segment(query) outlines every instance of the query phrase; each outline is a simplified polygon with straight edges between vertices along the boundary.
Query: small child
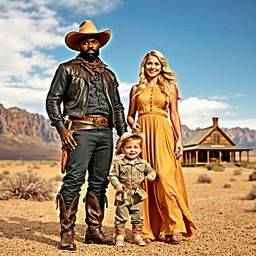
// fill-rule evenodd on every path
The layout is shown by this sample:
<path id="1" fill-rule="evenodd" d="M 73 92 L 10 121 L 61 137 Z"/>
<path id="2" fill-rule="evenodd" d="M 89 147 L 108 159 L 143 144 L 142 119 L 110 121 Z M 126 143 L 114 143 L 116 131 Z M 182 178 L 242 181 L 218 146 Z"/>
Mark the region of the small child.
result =
<path id="1" fill-rule="evenodd" d="M 115 241 L 116 246 L 124 246 L 125 225 L 130 214 L 133 231 L 133 242 L 141 246 L 145 246 L 146 244 L 143 239 L 142 235 L 143 217 L 143 200 L 148 196 L 142 187 L 143 180 L 153 181 L 156 176 L 155 170 L 144 160 L 139 157 L 145 138 L 143 133 L 133 133 L 125 132 L 120 138 L 117 143 L 116 154 L 124 153 L 124 157 L 117 161 L 113 166 L 110 172 L 109 177 L 110 182 L 116 190 L 115 203 L 116 208 L 115 223 Z"/>

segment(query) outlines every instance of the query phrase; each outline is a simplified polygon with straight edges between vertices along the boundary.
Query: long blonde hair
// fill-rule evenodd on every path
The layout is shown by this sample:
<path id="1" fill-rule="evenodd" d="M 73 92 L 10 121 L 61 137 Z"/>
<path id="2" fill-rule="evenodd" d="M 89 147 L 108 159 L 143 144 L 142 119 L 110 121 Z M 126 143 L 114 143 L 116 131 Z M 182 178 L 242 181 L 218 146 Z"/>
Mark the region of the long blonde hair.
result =
<path id="1" fill-rule="evenodd" d="M 162 69 L 157 79 L 157 83 L 160 89 L 166 96 L 166 101 L 168 105 L 170 103 L 172 99 L 172 94 L 171 96 L 170 89 L 171 85 L 174 85 L 178 91 L 177 81 L 175 77 L 175 73 L 169 68 L 168 63 L 166 59 L 162 53 L 156 50 L 151 50 L 153 51 L 148 52 L 143 59 L 140 66 L 139 77 L 139 83 L 137 87 L 137 90 L 133 98 L 134 98 L 141 93 L 144 88 L 146 88 L 146 84 L 148 83 L 147 76 L 145 70 L 145 66 L 149 56 L 153 56 L 157 58 L 161 64 L 161 69 Z M 179 90 L 178 93 L 178 99 L 180 98 L 179 95 Z"/>

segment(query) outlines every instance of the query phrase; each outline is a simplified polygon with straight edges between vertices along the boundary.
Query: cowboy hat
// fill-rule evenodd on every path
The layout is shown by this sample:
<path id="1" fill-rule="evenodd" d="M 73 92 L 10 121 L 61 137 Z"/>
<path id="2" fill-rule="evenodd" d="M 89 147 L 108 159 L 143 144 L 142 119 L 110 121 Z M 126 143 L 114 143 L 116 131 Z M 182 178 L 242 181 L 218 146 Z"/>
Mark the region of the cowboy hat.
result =
<path id="1" fill-rule="evenodd" d="M 117 142 L 116 149 L 116 154 L 120 154 L 122 153 L 121 150 L 122 147 L 127 140 L 128 139 L 133 137 L 134 138 L 140 138 L 142 142 L 142 146 L 144 143 L 145 139 L 145 135 L 141 132 L 132 133 L 128 132 L 124 132 Z"/>
<path id="2" fill-rule="evenodd" d="M 96 36 L 100 38 L 100 47 L 104 46 L 109 40 L 111 35 L 111 31 L 110 30 L 106 30 L 102 32 L 98 32 L 97 29 L 94 24 L 91 20 L 84 20 L 80 25 L 78 31 L 73 31 L 68 33 L 65 38 L 65 42 L 68 47 L 74 50 L 79 51 L 80 51 L 79 47 L 78 46 L 78 40 L 83 37 L 86 36 Z"/>

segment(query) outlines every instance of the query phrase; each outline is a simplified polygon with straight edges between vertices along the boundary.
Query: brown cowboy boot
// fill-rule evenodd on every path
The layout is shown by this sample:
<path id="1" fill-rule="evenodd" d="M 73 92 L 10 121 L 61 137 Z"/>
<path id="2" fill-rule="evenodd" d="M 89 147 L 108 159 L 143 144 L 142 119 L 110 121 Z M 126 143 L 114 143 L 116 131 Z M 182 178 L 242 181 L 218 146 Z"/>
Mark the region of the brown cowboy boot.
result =
<path id="1" fill-rule="evenodd" d="M 79 194 L 74 198 L 68 210 L 66 208 L 64 200 L 62 194 L 58 193 L 57 197 L 56 198 L 57 208 L 59 203 L 60 212 L 59 216 L 60 218 L 61 230 L 60 235 L 61 239 L 59 247 L 59 249 L 64 250 L 76 250 L 76 245 L 74 241 L 74 237 L 75 233 L 74 229 L 76 218 L 77 209 L 78 209 Z"/>
<path id="2" fill-rule="evenodd" d="M 123 225 L 121 226 L 115 226 L 115 245 L 119 247 L 123 247 L 124 245 L 125 228 L 125 226 Z"/>
<path id="3" fill-rule="evenodd" d="M 142 230 L 142 225 L 134 224 L 132 225 L 133 231 L 133 242 L 138 245 L 141 246 L 146 246 L 146 244 L 144 240 L 143 241 Z"/>
<path id="4" fill-rule="evenodd" d="M 105 244 L 109 245 L 114 244 L 114 239 L 111 238 L 106 236 L 103 232 L 101 228 L 102 228 L 102 223 L 104 216 L 104 210 L 101 209 L 97 198 L 93 193 L 87 192 L 86 197 L 86 222 L 88 226 L 86 230 L 85 241 L 86 243 Z"/>

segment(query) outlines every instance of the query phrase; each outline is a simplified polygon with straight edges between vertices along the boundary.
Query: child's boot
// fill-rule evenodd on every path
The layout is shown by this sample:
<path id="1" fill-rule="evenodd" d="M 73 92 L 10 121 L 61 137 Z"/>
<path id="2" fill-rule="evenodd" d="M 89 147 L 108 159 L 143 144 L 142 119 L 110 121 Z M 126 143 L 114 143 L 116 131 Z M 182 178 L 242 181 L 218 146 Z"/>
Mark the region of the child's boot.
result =
<path id="1" fill-rule="evenodd" d="M 124 240 L 125 230 L 125 226 L 115 226 L 115 245 L 121 247 L 125 246 L 124 245 Z"/>
<path id="2" fill-rule="evenodd" d="M 139 225 L 133 224 L 133 242 L 138 245 L 141 246 L 146 246 L 146 244 L 144 240 L 143 241 L 142 230 L 142 225 Z"/>

